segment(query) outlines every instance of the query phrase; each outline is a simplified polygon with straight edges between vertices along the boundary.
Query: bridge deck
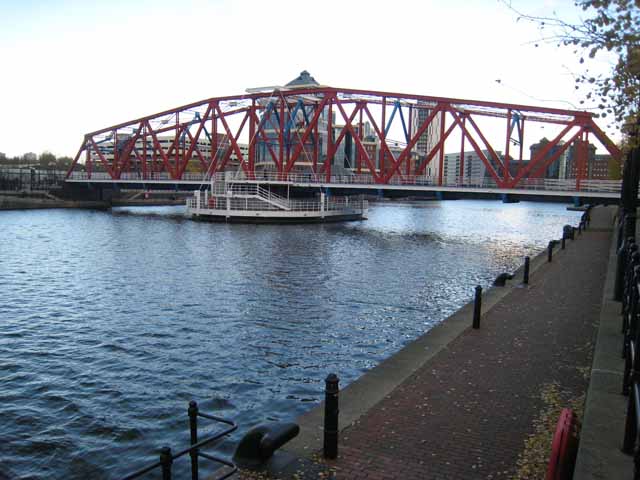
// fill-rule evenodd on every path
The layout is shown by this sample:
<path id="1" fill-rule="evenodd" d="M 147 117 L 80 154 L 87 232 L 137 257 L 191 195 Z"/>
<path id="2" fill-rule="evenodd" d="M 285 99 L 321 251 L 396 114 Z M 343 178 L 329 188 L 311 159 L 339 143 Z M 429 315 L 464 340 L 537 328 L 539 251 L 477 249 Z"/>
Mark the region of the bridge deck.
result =
<path id="1" fill-rule="evenodd" d="M 620 198 L 620 181 L 583 181 L 583 186 L 579 191 L 575 187 L 575 181 L 542 181 L 525 184 L 518 188 L 500 188 L 483 181 L 471 182 L 453 185 L 435 185 L 410 179 L 403 183 L 378 184 L 361 179 L 348 177 L 345 179 L 337 178 L 330 181 L 324 181 L 317 179 L 291 176 L 286 181 L 272 178 L 249 180 L 234 180 L 240 183 L 309 188 L 349 189 L 376 191 L 383 190 L 414 192 L 437 192 L 483 194 L 495 194 L 560 197 L 583 197 L 609 199 Z M 195 189 L 201 186 L 209 185 L 211 179 L 201 178 L 189 178 L 178 180 L 167 178 L 146 179 L 131 177 L 115 180 L 105 176 L 96 177 L 89 179 L 83 176 L 74 176 L 65 181 L 69 183 L 112 184 L 129 187 L 138 186 L 145 188 L 151 188 L 161 186 L 185 187 Z"/>

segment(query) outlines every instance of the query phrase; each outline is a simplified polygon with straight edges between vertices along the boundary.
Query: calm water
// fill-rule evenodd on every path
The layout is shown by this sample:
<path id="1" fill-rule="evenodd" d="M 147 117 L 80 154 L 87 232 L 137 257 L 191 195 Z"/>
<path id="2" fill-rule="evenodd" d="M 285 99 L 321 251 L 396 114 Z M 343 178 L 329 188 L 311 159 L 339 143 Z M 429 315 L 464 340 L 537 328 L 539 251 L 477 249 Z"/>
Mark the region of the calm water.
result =
<path id="1" fill-rule="evenodd" d="M 489 285 L 498 273 L 519 267 L 524 255 L 537 253 L 569 223 L 576 224 L 580 214 L 566 211 L 566 205 L 533 203 L 505 204 L 495 201 L 456 201 L 420 205 L 382 204 L 371 207 L 369 220 L 345 224 L 293 226 L 231 225 L 193 222 L 183 217 L 182 208 L 132 208 L 104 212 L 57 210 L 0 213 L 0 478 L 116 478 L 155 459 L 156 448 L 167 443 L 178 449 L 189 444 L 185 409 L 190 398 L 198 400 L 202 409 L 236 419 L 241 432 L 219 448 L 225 454 L 232 454 L 233 440 L 260 421 L 294 418 L 320 400 L 325 375 L 336 371 L 344 386 L 469 301 L 475 284 Z"/>

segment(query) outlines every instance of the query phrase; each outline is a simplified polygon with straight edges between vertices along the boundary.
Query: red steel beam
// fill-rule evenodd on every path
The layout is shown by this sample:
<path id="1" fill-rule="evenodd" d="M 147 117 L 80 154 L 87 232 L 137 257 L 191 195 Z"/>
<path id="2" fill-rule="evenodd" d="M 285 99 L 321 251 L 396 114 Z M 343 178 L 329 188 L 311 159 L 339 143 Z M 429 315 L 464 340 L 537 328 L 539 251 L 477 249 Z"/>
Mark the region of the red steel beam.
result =
<path id="1" fill-rule="evenodd" d="M 314 95 L 331 93 L 349 95 L 361 95 L 371 97 L 382 97 L 434 103 L 445 103 L 453 105 L 465 105 L 471 107 L 479 107 L 509 110 L 509 109 L 527 112 L 565 116 L 574 116 L 581 115 L 594 116 L 590 113 L 581 111 L 496 102 L 421 95 L 352 89 L 319 87 L 320 88 L 311 88 L 284 90 L 279 91 L 281 97 L 307 95 Z M 87 135 L 97 135 L 156 118 L 199 107 L 203 107 L 212 102 L 227 102 L 266 99 L 273 97 L 273 91 L 257 93 L 215 97 L 191 103 L 126 122 L 91 132 Z"/>
<path id="2" fill-rule="evenodd" d="M 502 187 L 503 183 L 499 177 L 486 157 L 476 141 L 470 134 L 466 127 L 458 117 L 458 113 L 451 107 L 449 107 L 448 110 L 452 115 L 455 122 L 466 136 L 487 170 L 496 183 L 498 187 Z"/>
<path id="3" fill-rule="evenodd" d="M 348 129 L 349 130 L 361 156 L 365 161 L 375 181 L 378 182 L 381 176 L 376 173 L 375 165 L 372 161 L 368 153 L 362 143 L 358 135 L 356 135 L 352 124 L 356 114 L 361 114 L 364 106 L 361 104 L 357 106 L 348 118 L 341 102 L 337 101 L 336 104 L 345 122 L 345 125 L 339 137 L 336 141 L 338 145 Z"/>
<path id="4" fill-rule="evenodd" d="M 536 157 L 531 159 L 526 167 L 520 170 L 510 183 L 510 187 L 515 187 L 520 180 L 526 175 L 527 175 L 535 168 L 537 172 L 539 164 L 544 163 L 546 157 L 553 147 L 558 145 L 560 140 L 574 127 L 579 126 L 578 122 L 575 120 L 568 125 L 552 140 L 541 149 L 536 152 L 537 153 Z"/>
<path id="5" fill-rule="evenodd" d="M 435 117 L 440 110 L 438 107 L 432 110 L 428 117 L 424 120 L 408 143 L 406 147 L 395 162 L 391 170 L 388 175 L 384 175 L 383 180 L 386 183 L 400 167 L 402 163 L 410 153 L 413 148 L 428 128 Z"/>
<path id="6" fill-rule="evenodd" d="M 244 171 L 251 176 L 255 172 L 256 142 L 260 138 L 264 140 L 274 163 L 280 172 L 287 174 L 298 161 L 310 135 L 314 132 L 314 172 L 318 162 L 318 124 L 320 114 L 326 109 L 338 108 L 346 122 L 337 139 L 333 140 L 333 125 L 329 130 L 329 146 L 323 172 L 329 177 L 337 148 L 347 132 L 351 134 L 357 147 L 356 164 L 360 173 L 363 159 L 377 182 L 387 183 L 395 175 L 402 176 L 404 164 L 406 174 L 411 172 L 412 150 L 434 117 L 413 131 L 413 109 L 420 107 L 435 111 L 442 105 L 441 116 L 448 110 L 461 132 L 461 152 L 460 175 L 464 176 L 464 143 L 467 138 L 493 178 L 500 186 L 515 185 L 533 171 L 539 171 L 548 161 L 547 154 L 571 128 L 576 126 L 591 132 L 618 161 L 621 157 L 620 151 L 594 123 L 592 114 L 580 111 L 485 101 L 374 91 L 322 87 L 278 91 L 280 126 L 274 126 L 271 117 L 267 121 L 278 133 L 280 152 L 275 156 L 263 124 L 260 128 L 259 111 L 267 107 L 260 100 L 271 100 L 275 94 L 269 92 L 219 97 L 192 103 L 109 127 L 87 134 L 67 174 L 67 178 L 77 166 L 83 151 L 89 154 L 86 167 L 90 173 L 92 165 L 91 151 L 95 152 L 107 172 L 115 179 L 132 168 L 132 159 L 136 158 L 142 165 L 142 174 L 146 178 L 147 158 L 147 134 L 151 137 L 153 146 L 151 168 L 155 172 L 155 157 L 159 155 L 166 170 L 175 179 L 181 178 L 194 154 L 198 156 L 203 170 L 207 162 L 197 145 L 206 121 L 212 121 L 211 158 L 206 170 L 218 170 L 223 168 L 234 151 Z M 512 111 L 517 111 L 520 118 L 519 131 L 524 128 L 524 119 L 565 125 L 564 132 L 557 137 L 511 179 L 509 163 Z M 409 107 L 409 126 L 405 134 L 407 144 L 396 159 L 387 142 L 386 107 L 389 102 L 400 102 L 400 108 Z M 285 104 L 290 115 L 289 101 L 294 102 L 301 98 L 315 109 L 313 118 L 307 122 L 302 136 L 296 131 L 297 141 L 289 134 L 292 148 L 284 151 Z M 500 159 L 470 114 L 491 117 L 507 118 L 505 161 Z M 362 112 L 368 116 L 380 145 L 380 172 L 376 175 L 376 168 L 363 143 Z M 222 125 L 230 146 L 220 162 L 217 153 L 217 121 Z M 108 162 L 95 141 L 105 141 L 100 136 L 113 131 L 113 140 L 106 143 L 107 148 L 113 148 L 113 160 Z M 478 136 L 494 162 L 499 168 L 501 175 L 496 172 L 469 131 L 465 122 L 467 117 L 472 128 Z M 249 121 L 249 157 L 244 158 L 238 142 L 247 121 Z M 118 148 L 118 129 L 133 128 L 134 132 L 122 151 Z M 158 134 L 173 130 L 175 137 L 168 150 L 163 149 L 158 139 Z M 237 131 L 233 133 L 226 119 L 241 112 L 245 114 Z M 382 126 L 373 116 L 369 105 L 382 105 Z M 199 121 L 182 121 L 196 108 L 201 116 Z M 188 149 L 179 147 L 179 138 L 186 134 L 191 142 Z M 135 145 L 142 135 L 144 145 L 141 159 Z M 420 174 L 433 157 L 429 151 L 426 161 L 415 170 Z M 442 123 L 440 137 L 448 137 L 452 130 Z M 347 115 L 344 107 L 349 104 L 356 104 L 352 115 Z M 165 127 L 158 124 L 159 120 L 165 123 L 175 117 L 175 124 Z M 444 156 L 444 138 L 440 138 L 438 151 Z M 357 112 L 360 116 L 356 133 L 353 121 Z M 440 158 L 440 181 L 443 173 L 443 158 Z M 232 109 L 223 113 L 222 104 Z M 519 152 L 522 159 L 523 141 Z M 189 130 L 197 127 L 195 135 Z"/>

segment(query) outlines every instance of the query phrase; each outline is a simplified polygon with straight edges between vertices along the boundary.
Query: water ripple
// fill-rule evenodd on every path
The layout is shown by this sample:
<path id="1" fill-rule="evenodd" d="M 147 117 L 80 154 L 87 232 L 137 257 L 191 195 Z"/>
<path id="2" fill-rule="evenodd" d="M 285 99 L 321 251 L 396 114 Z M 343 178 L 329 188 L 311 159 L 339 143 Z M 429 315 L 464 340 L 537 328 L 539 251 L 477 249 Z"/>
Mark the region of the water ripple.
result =
<path id="1" fill-rule="evenodd" d="M 578 216 L 561 205 L 523 203 L 506 205 L 489 201 L 456 201 L 413 206 L 388 204 L 371 207 L 369 221 L 344 224 L 289 226 L 211 224 L 187 221 L 180 207 L 116 209 L 112 212 L 56 211 L 0 212 L 3 227 L 0 231 L 0 349 L 1 407 L 0 478 L 114 479 L 154 459 L 159 445 L 169 444 L 179 449 L 188 443 L 186 404 L 196 398 L 204 410 L 234 418 L 242 428 L 218 449 L 228 455 L 241 434 L 264 420 L 291 420 L 320 400 L 324 379 L 329 371 L 338 373 L 344 386 L 447 316 L 470 298 L 474 284 L 489 285 L 498 273 L 515 269 L 524 255 L 534 254 L 560 235 L 562 225 L 576 222 Z"/>

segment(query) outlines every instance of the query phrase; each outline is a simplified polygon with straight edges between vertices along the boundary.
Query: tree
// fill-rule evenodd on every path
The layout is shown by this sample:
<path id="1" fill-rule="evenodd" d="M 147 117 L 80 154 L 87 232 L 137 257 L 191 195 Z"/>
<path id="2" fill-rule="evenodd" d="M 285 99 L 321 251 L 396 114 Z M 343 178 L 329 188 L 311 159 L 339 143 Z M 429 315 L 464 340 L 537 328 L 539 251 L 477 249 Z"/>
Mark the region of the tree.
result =
<path id="1" fill-rule="evenodd" d="M 38 158 L 38 163 L 41 168 L 48 168 L 55 167 L 56 165 L 56 159 L 55 155 L 50 152 L 46 151 L 42 153 L 41 153 L 39 157 Z"/>
<path id="2" fill-rule="evenodd" d="M 638 114 L 640 110 L 640 0 L 576 0 L 574 4 L 589 16 L 580 23 L 570 23 L 556 16 L 534 16 L 518 11 L 508 2 L 507 6 L 513 11 L 518 14 L 518 18 L 536 23 L 544 33 L 542 40 L 574 48 L 574 53 L 579 56 L 579 63 L 585 65 L 585 70 L 576 76 L 576 89 L 586 89 L 585 98 L 581 103 L 589 102 L 599 111 L 599 117 L 611 119 L 614 126 L 622 129 L 624 133 L 630 134 L 630 128 L 635 132 L 639 119 Z M 588 61 L 607 51 L 614 59 L 608 74 L 595 74 L 589 69 Z"/>
<path id="3" fill-rule="evenodd" d="M 72 157 L 64 156 L 62 157 L 58 157 L 56 163 L 56 168 L 62 170 L 67 170 L 71 165 L 73 161 Z"/>

